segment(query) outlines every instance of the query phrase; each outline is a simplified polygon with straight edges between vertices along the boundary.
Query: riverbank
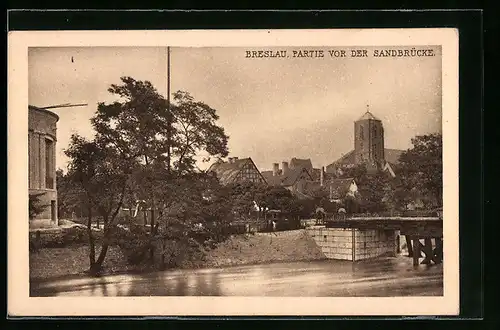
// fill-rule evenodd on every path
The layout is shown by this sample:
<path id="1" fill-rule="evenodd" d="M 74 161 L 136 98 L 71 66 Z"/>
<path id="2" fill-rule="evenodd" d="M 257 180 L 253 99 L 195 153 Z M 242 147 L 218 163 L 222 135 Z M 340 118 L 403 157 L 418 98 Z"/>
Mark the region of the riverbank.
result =
<path id="1" fill-rule="evenodd" d="M 285 262 L 319 260 L 325 259 L 324 255 L 304 230 L 296 230 L 272 233 L 262 233 L 239 235 L 233 236 L 213 249 L 204 252 L 203 260 L 192 262 L 181 268 L 208 268 L 276 262 Z M 65 247 L 55 248 L 43 248 L 30 254 L 30 280 L 37 281 L 73 275 L 85 275 L 89 265 L 87 244 L 76 244 Z M 148 270 L 138 270 L 128 265 L 125 258 L 117 246 L 110 246 L 104 264 L 105 274 L 112 274 L 129 273 Z"/>

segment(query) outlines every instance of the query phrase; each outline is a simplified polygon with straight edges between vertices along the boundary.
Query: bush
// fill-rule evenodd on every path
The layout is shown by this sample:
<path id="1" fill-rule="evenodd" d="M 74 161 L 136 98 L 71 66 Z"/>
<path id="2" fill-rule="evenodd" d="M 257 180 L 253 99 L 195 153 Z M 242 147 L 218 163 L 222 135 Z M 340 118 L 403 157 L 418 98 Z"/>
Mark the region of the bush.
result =
<path id="1" fill-rule="evenodd" d="M 131 225 L 128 230 L 123 230 L 118 227 L 115 231 L 114 239 L 117 245 L 120 247 L 121 251 L 126 258 L 128 263 L 135 266 L 140 264 L 147 260 L 149 250 L 151 246 L 151 239 L 148 232 L 144 226 L 136 225 Z"/>
<path id="2" fill-rule="evenodd" d="M 42 248 L 56 248 L 65 247 L 77 244 L 87 243 L 88 239 L 87 228 L 80 226 L 74 226 L 67 228 L 59 228 L 48 230 L 39 230 L 30 232 L 29 238 L 30 244 L 30 249 L 35 250 Z M 94 230 L 93 235 L 96 241 L 102 238 L 102 232 Z"/>

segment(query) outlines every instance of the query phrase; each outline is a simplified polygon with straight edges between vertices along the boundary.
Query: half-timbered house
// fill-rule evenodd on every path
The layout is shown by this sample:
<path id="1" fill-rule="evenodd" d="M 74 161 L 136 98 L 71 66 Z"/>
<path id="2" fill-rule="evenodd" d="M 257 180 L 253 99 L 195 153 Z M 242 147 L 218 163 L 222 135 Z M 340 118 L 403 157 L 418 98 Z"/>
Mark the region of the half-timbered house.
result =
<path id="1" fill-rule="evenodd" d="M 226 185 L 233 183 L 244 182 L 252 182 L 260 184 L 266 184 L 266 180 L 256 166 L 251 158 L 238 159 L 238 157 L 230 157 L 227 161 L 219 160 L 210 166 L 208 171 L 215 173 L 221 184 Z"/>

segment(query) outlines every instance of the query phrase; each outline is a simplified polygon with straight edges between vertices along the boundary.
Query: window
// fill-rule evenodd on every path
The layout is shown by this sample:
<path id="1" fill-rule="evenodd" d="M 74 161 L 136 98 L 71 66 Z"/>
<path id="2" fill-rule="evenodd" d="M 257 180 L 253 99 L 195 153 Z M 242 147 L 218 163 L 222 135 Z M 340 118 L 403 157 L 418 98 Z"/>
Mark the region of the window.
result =
<path id="1" fill-rule="evenodd" d="M 364 127 L 362 126 L 360 126 L 360 138 L 363 139 L 364 139 Z"/>
<path id="2" fill-rule="evenodd" d="M 54 143 L 53 141 L 49 139 L 45 139 L 45 174 L 46 188 L 50 189 L 54 189 L 54 176 L 55 172 L 54 155 Z"/>

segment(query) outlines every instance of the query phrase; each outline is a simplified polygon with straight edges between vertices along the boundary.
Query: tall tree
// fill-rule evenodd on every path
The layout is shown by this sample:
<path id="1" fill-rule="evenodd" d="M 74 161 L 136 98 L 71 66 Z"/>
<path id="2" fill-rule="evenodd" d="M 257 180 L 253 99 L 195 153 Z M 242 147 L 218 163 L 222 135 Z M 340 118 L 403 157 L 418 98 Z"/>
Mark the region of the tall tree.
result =
<path id="1" fill-rule="evenodd" d="M 137 160 L 139 166 L 134 169 L 132 190 L 137 199 L 146 201 L 144 206 L 156 213 L 164 214 L 174 201 L 177 193 L 174 186 L 182 176 L 191 174 L 194 170 L 197 156 L 204 152 L 209 156 L 227 156 L 227 138 L 223 128 L 216 124 L 218 117 L 215 110 L 202 102 L 194 100 L 188 93 L 179 91 L 174 94 L 174 103 L 170 105 L 149 81 L 138 81 L 130 77 L 121 77 L 121 84 L 114 84 L 107 90 L 119 99 L 111 104 L 100 103 L 95 115 L 91 120 L 99 141 L 106 147 L 113 147 L 123 159 L 128 161 Z M 154 236 L 158 227 L 154 220 L 156 214 L 152 214 L 150 235 Z M 152 261 L 154 252 L 151 248 L 150 255 Z"/>
<path id="2" fill-rule="evenodd" d="M 442 160 L 442 135 L 437 133 L 432 134 L 417 136 L 411 140 L 414 147 L 402 153 L 400 157 L 400 168 L 399 172 L 405 189 L 408 193 L 418 193 L 423 200 L 430 199 L 435 207 L 442 205 L 442 197 L 443 181 L 442 173 L 443 169 Z"/>

